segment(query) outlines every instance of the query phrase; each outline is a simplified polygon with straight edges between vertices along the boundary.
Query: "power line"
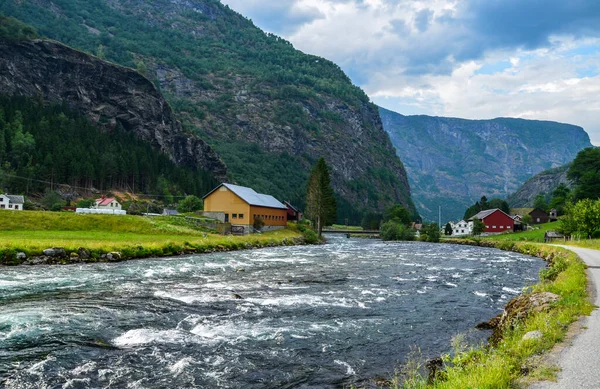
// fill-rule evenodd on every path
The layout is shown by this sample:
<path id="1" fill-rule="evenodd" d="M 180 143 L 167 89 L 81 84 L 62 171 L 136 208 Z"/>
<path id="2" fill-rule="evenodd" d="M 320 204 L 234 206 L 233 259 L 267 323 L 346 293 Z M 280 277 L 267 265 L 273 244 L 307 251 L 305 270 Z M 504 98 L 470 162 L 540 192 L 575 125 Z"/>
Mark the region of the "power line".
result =
<path id="1" fill-rule="evenodd" d="M 21 179 L 41 183 L 60 186 L 66 186 L 70 188 L 79 189 L 87 191 L 91 191 L 90 188 L 81 187 L 67 184 L 62 184 L 54 182 L 36 179 L 9 174 L 1 172 L 0 171 L 0 175 L 7 177 Z M 147 194 L 141 194 L 135 193 L 134 196 L 153 197 L 165 197 L 165 195 Z M 171 197 L 176 198 L 184 198 L 188 196 L 181 196 L 171 195 Z"/>

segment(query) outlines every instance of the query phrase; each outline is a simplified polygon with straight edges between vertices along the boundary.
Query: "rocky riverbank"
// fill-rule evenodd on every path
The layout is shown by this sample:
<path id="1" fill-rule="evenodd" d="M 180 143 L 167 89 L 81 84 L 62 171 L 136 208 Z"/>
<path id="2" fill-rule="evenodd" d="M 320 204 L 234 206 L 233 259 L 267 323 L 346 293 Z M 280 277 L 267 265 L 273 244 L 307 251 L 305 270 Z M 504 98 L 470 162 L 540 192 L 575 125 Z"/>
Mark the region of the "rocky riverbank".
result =
<path id="1" fill-rule="evenodd" d="M 243 241 L 237 242 L 233 239 L 225 243 L 204 243 L 198 244 L 186 242 L 182 245 L 178 244 L 168 243 L 160 247 L 146 247 L 142 245 L 134 246 L 126 246 L 120 249 L 107 252 L 83 247 L 72 249 L 61 247 L 51 247 L 39 252 L 27 253 L 23 251 L 15 251 L 8 253 L 4 252 L 4 258 L 0 258 L 0 265 L 63 265 L 83 263 L 110 262 L 116 262 L 154 257 L 169 257 L 181 255 L 188 255 L 243 250 L 270 247 L 303 245 L 308 243 L 302 235 L 297 237 L 273 238 L 267 240 Z"/>
<path id="2" fill-rule="evenodd" d="M 571 323 L 576 322 L 582 315 L 589 315 L 593 308 L 587 292 L 586 266 L 576 254 L 563 249 L 541 244 L 518 242 L 462 239 L 449 241 L 445 243 L 495 248 L 535 256 L 548 262 L 548 266 L 540 272 L 540 282 L 526 289 L 523 294 L 509 301 L 501 314 L 477 326 L 481 329 L 491 329 L 492 333 L 489 340 L 489 346 L 478 350 L 471 349 L 442 357 L 443 366 L 437 366 L 435 377 L 428 382 L 432 387 L 452 388 L 457 387 L 513 387 L 515 382 L 527 383 L 543 380 L 553 379 L 556 370 L 551 366 L 546 366 L 539 356 L 545 354 L 556 344 L 563 342 Z"/>

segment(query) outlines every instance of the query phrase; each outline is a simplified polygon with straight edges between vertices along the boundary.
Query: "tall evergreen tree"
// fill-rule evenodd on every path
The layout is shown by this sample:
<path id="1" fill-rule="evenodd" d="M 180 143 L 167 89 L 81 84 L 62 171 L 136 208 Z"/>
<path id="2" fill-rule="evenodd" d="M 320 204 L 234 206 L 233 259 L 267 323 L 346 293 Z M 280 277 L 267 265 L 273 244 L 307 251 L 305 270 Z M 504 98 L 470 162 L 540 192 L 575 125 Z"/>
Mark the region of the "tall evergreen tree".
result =
<path id="1" fill-rule="evenodd" d="M 314 167 L 309 177 L 307 191 L 307 205 L 306 210 L 308 215 L 316 225 L 319 239 L 322 235 L 323 226 L 334 222 L 336 217 L 337 205 L 333 190 L 331 186 L 330 179 L 329 170 L 324 159 L 320 158 Z"/>

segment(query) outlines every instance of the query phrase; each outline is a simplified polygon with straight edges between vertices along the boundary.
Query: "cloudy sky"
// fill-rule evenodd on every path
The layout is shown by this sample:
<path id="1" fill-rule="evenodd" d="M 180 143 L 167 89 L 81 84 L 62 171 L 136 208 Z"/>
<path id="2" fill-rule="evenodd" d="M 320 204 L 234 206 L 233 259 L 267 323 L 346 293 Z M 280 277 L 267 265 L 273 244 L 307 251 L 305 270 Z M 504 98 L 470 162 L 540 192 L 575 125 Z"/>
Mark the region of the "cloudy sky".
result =
<path id="1" fill-rule="evenodd" d="M 600 0 L 221 0 L 232 8 L 250 18 L 261 28 L 284 37 L 302 51 L 328 58 L 341 66 L 357 85 L 361 86 L 375 103 L 403 114 L 422 114 L 471 118 L 516 117 L 559 121 L 580 125 L 589 133 L 593 143 L 600 146 Z"/>

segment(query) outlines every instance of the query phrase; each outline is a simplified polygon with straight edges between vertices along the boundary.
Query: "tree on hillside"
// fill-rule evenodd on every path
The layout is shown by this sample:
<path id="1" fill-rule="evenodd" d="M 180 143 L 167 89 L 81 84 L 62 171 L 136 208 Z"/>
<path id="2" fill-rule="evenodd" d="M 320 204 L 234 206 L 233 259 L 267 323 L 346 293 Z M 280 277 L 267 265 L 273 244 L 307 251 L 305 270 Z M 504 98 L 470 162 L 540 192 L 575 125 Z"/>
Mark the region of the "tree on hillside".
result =
<path id="1" fill-rule="evenodd" d="M 476 218 L 474 219 L 473 220 L 473 235 L 477 236 L 482 234 L 485 230 L 485 225 L 482 221 L 477 218 Z"/>
<path id="2" fill-rule="evenodd" d="M 545 211 L 549 210 L 548 209 L 548 204 L 546 201 L 545 196 L 542 192 L 535 197 L 533 207 Z"/>
<path id="3" fill-rule="evenodd" d="M 468 220 L 469 219 L 478 213 L 485 210 L 498 208 L 508 214 L 510 212 L 510 208 L 507 202 L 504 200 L 497 198 L 492 199 L 488 201 L 487 196 L 482 196 L 480 200 L 466 210 L 463 219 Z"/>
<path id="4" fill-rule="evenodd" d="M 450 223 L 448 222 L 445 226 L 444 232 L 446 236 L 452 235 L 452 227 Z"/>
<path id="5" fill-rule="evenodd" d="M 569 169 L 567 173 L 567 177 L 574 182 L 574 200 L 588 199 L 596 199 L 600 198 L 600 148 L 588 148 L 579 152 Z"/>
<path id="6" fill-rule="evenodd" d="M 549 207 L 557 210 L 558 215 L 563 215 L 565 206 L 567 202 L 570 202 L 572 195 L 570 188 L 565 185 L 566 184 L 561 183 L 552 193 L 552 199 L 549 205 Z"/>
<path id="7" fill-rule="evenodd" d="M 323 226 L 334 222 L 336 217 L 337 204 L 335 199 L 333 190 L 330 183 L 330 179 L 329 170 L 324 159 L 320 158 L 314 167 L 309 177 L 307 189 L 307 196 L 306 200 L 307 204 L 306 209 L 308 215 L 316 225 L 319 238 L 321 238 Z"/>
<path id="8" fill-rule="evenodd" d="M 527 225 L 531 225 L 533 223 L 533 219 L 531 215 L 527 214 L 522 217 L 522 224 Z"/>
<path id="9" fill-rule="evenodd" d="M 403 224 L 408 225 L 411 223 L 411 218 L 409 213 L 401 204 L 397 204 L 388 208 L 385 212 L 384 217 L 384 221 L 392 221 Z"/>

